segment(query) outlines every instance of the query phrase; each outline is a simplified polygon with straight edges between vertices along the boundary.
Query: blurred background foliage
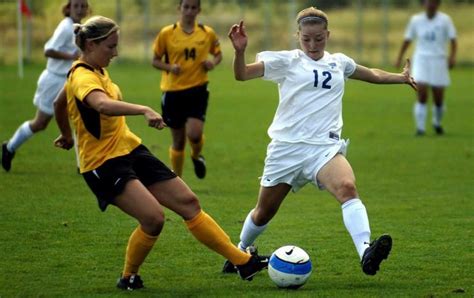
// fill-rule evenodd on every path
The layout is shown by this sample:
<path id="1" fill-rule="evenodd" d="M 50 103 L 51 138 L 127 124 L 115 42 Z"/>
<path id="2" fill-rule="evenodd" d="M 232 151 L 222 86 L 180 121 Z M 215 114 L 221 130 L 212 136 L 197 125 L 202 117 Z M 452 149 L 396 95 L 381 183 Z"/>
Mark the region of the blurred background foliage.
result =
<path id="1" fill-rule="evenodd" d="M 329 24 L 331 33 L 328 52 L 343 52 L 360 62 L 370 65 L 388 65 L 393 63 L 402 41 L 405 27 L 411 15 L 422 10 L 421 2 L 417 0 L 311 0 L 263 0 L 259 1 L 241 0 L 202 0 L 202 12 L 198 20 L 214 28 L 220 37 L 226 61 L 230 63 L 232 50 L 226 36 L 230 26 L 241 19 L 245 20 L 250 40 L 248 54 L 250 60 L 258 51 L 288 49 L 297 47 L 295 33 L 296 29 L 295 18 L 298 11 L 309 6 L 315 6 L 326 11 L 329 16 Z M 120 61 L 149 62 L 152 56 L 151 44 L 162 26 L 176 22 L 178 18 L 178 0 L 89 0 L 92 15 L 100 14 L 115 19 L 121 27 Z M 61 8 L 67 0 L 24 0 L 30 6 L 33 16 L 29 19 L 23 16 L 25 55 L 25 61 L 44 63 L 43 47 L 62 17 Z M 449 14 L 457 27 L 459 43 L 458 62 L 465 65 L 474 65 L 474 0 L 443 0 L 441 10 Z M 0 64 L 14 64 L 17 60 L 17 35 L 16 0 L 0 0 Z"/>

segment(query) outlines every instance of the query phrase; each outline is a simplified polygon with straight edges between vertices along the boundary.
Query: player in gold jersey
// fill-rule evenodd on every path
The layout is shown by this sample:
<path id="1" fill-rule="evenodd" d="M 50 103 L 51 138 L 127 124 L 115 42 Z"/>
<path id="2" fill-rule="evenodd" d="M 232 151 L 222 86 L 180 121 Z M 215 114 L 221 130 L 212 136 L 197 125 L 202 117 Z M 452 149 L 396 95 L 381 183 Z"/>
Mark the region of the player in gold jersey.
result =
<path id="1" fill-rule="evenodd" d="M 153 49 L 154 53 L 153 66 L 162 71 L 161 83 L 160 87 L 163 93 L 161 106 L 165 122 L 171 129 L 173 141 L 169 151 L 172 169 L 178 176 L 182 176 L 184 160 L 184 152 L 187 136 L 191 146 L 191 155 L 196 176 L 201 179 L 205 177 L 206 173 L 205 159 L 201 154 L 204 142 L 203 131 L 209 95 L 207 88 L 208 80 L 208 72 L 221 62 L 222 56 L 217 36 L 211 27 L 196 23 L 197 16 L 200 12 L 200 0 L 179 0 L 180 19 L 177 23 L 162 28 L 154 42 Z M 209 55 L 214 57 L 210 60 Z"/>
<path id="2" fill-rule="evenodd" d="M 80 161 L 80 170 L 87 184 L 97 198 L 101 210 L 105 211 L 108 205 L 114 205 L 138 221 L 140 225 L 132 232 L 127 247 L 124 268 L 116 287 L 128 290 L 143 288 L 143 283 L 137 272 L 156 241 L 163 227 L 164 221 L 163 206 L 175 212 L 183 218 L 189 230 L 194 237 L 209 248 L 236 263 L 242 279 L 249 279 L 268 265 L 268 258 L 261 257 L 243 252 L 232 244 L 228 236 L 213 219 L 201 209 L 198 198 L 187 185 L 141 144 L 141 139 L 131 132 L 126 123 L 124 115 L 143 115 L 150 126 L 161 130 L 166 126 L 160 114 L 146 106 L 123 102 L 119 87 L 113 83 L 105 69 L 113 57 L 117 56 L 118 34 L 118 26 L 110 19 L 98 16 L 90 19 L 83 25 L 75 25 L 76 43 L 82 51 L 80 58 L 73 65 L 69 72 L 65 87 L 60 93 L 54 104 L 56 118 L 61 134 L 55 141 L 55 146 L 69 150 L 73 145 L 72 134 L 68 119 L 73 123 L 78 142 Z"/>

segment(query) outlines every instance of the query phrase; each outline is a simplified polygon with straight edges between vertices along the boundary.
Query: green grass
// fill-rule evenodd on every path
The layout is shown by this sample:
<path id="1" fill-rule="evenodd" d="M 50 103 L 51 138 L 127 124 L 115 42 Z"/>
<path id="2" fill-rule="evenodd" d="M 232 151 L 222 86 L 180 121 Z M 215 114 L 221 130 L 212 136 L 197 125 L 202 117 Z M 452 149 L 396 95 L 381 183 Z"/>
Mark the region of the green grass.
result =
<path id="1" fill-rule="evenodd" d="M 411 111 L 415 95 L 405 86 L 378 86 L 348 81 L 344 103 L 345 137 L 351 139 L 348 157 L 356 173 L 359 191 L 368 209 L 373 236 L 389 231 L 395 240 L 391 256 L 377 276 L 367 277 L 361 271 L 353 244 L 342 223 L 340 207 L 333 198 L 309 185 L 300 192 L 289 196 L 266 232 L 257 240 L 261 252 L 268 253 L 285 244 L 295 244 L 307 250 L 316 268 L 308 283 L 298 291 L 277 290 L 265 273 L 259 274 L 251 283 L 241 281 L 235 276 L 224 276 L 219 272 L 224 259 L 200 245 L 186 230 L 180 218 L 168 211 L 164 231 L 141 271 L 147 288 L 131 294 L 138 297 L 157 296 L 240 296 L 244 297 L 309 296 L 341 297 L 346 296 L 474 296 L 473 218 L 474 212 L 474 106 L 471 89 L 474 75 L 471 69 L 457 69 L 452 73 L 453 84 L 447 91 L 448 110 L 445 121 L 446 135 L 438 138 L 430 130 L 426 137 L 415 139 Z M 76 171 L 73 153 L 55 149 L 51 143 L 58 133 L 54 123 L 45 132 L 34 137 L 19 150 L 10 173 L 0 172 L 0 296 L 131 296 L 115 289 L 115 280 L 121 272 L 126 241 L 137 223 L 113 207 L 101 214 L 92 194 Z M 243 83 L 233 80 L 228 66 L 220 66 L 211 76 L 211 102 L 208 115 L 205 153 L 209 169 L 207 178 L 200 182 L 194 177 L 189 159 L 185 166 L 185 180 L 200 197 L 203 208 L 216 219 L 236 243 L 244 216 L 255 205 L 268 137 L 266 133 L 277 103 L 276 85 L 260 80 Z M 0 67 L 0 140 L 8 139 L 20 123 L 34 115 L 31 100 L 42 65 L 27 66 L 24 80 L 18 81 L 14 67 Z M 159 74 L 150 67 L 142 65 L 114 65 L 110 70 L 113 79 L 120 85 L 127 100 L 158 107 L 160 96 L 158 84 Z M 170 135 L 167 130 L 159 132 L 147 127 L 142 117 L 128 117 L 129 125 L 152 151 L 166 162 Z M 463 289 L 465 294 L 455 294 L 456 289 Z"/>

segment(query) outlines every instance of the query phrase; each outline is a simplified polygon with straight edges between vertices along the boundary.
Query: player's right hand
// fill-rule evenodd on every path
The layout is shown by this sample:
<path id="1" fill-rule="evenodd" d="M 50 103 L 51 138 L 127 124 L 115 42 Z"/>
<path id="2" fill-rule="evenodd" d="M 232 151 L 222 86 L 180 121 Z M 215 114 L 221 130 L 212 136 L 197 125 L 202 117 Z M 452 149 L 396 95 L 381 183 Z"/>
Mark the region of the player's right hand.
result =
<path id="1" fill-rule="evenodd" d="M 238 51 L 244 51 L 246 48 L 248 42 L 248 38 L 245 31 L 245 27 L 242 19 L 239 24 L 234 24 L 230 29 L 228 36 L 230 39 L 235 50 Z"/>
<path id="2" fill-rule="evenodd" d="M 177 64 L 173 64 L 172 66 L 171 64 L 170 71 L 171 73 L 177 75 L 179 75 L 181 71 L 181 67 Z"/>

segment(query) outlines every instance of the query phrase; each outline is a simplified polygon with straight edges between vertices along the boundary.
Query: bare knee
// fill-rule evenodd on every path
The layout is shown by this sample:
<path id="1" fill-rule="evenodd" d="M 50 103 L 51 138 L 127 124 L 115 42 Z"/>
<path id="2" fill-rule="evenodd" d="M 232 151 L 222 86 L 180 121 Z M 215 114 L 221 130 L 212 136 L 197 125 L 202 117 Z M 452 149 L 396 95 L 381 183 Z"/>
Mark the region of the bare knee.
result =
<path id="1" fill-rule="evenodd" d="M 42 121 L 34 120 L 29 123 L 31 131 L 35 133 L 41 131 L 45 130 L 47 127 L 49 123 L 49 121 Z"/>
<path id="2" fill-rule="evenodd" d="M 165 219 L 163 211 L 159 210 L 159 211 L 148 214 L 142 218 L 138 219 L 144 231 L 145 232 L 150 235 L 155 236 L 160 234 L 162 229 L 163 229 Z"/>
<path id="3" fill-rule="evenodd" d="M 190 142 L 195 143 L 199 143 L 201 141 L 202 135 L 200 132 L 191 132 L 189 133 L 188 134 L 188 138 Z"/>
<path id="4" fill-rule="evenodd" d="M 434 103 L 437 107 L 441 107 L 443 104 L 443 96 L 442 92 L 434 92 L 434 96 L 433 97 Z"/>
<path id="5" fill-rule="evenodd" d="M 428 97 L 428 93 L 426 88 L 420 88 L 418 91 L 418 101 L 423 104 L 427 102 Z"/>
<path id="6" fill-rule="evenodd" d="M 184 202 L 184 203 L 187 207 L 189 209 L 195 212 L 199 212 L 201 208 L 200 205 L 198 197 L 194 194 L 190 194 L 192 195 L 187 196 Z"/>
<path id="7" fill-rule="evenodd" d="M 343 179 L 339 184 L 336 190 L 335 196 L 342 204 L 348 200 L 349 200 L 358 196 L 357 193 L 356 184 L 355 186 L 355 181 L 351 179 Z"/>
<path id="8" fill-rule="evenodd" d="M 188 195 L 187 195 L 182 199 L 181 200 L 181 208 L 180 214 L 185 220 L 189 220 L 195 217 L 201 210 L 200 203 L 198 197 L 193 193 Z"/>

